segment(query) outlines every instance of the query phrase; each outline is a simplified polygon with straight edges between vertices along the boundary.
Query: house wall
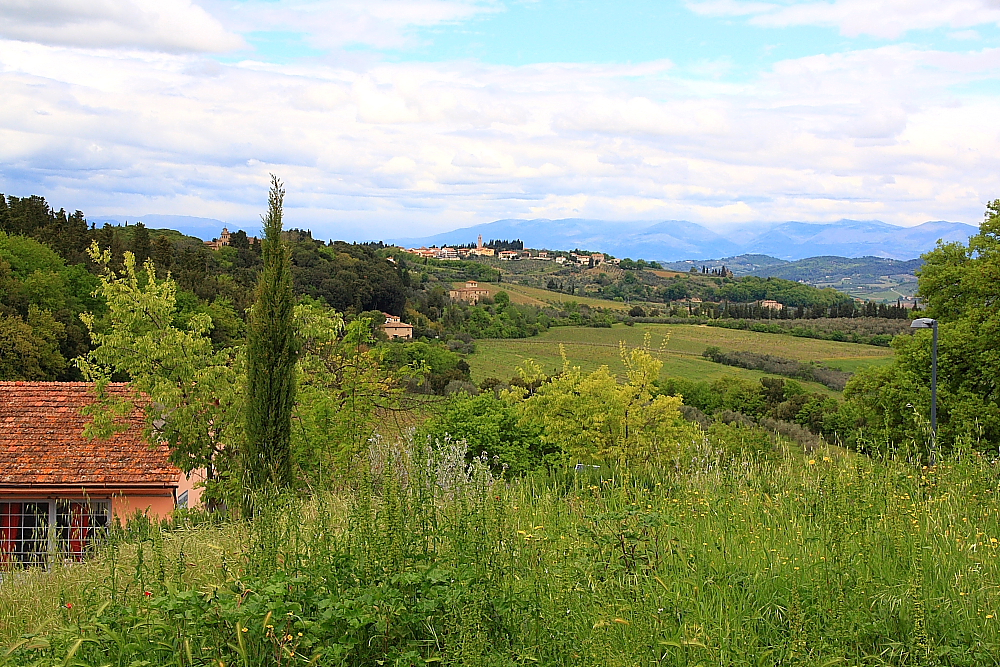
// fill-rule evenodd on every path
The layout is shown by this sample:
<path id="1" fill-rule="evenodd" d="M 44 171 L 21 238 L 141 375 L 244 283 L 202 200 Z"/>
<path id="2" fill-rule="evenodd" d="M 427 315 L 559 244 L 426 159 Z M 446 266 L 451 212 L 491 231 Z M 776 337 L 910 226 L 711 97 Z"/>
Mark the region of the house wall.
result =
<path id="1" fill-rule="evenodd" d="M 55 490 L 51 489 L 34 489 L 2 488 L 0 492 L 0 502 L 42 500 L 53 500 L 86 498 L 97 501 L 111 499 L 112 517 L 124 520 L 137 511 L 146 512 L 152 517 L 167 518 L 175 508 L 175 492 L 174 488 L 133 490 L 88 489 L 80 488 Z"/>
<path id="2" fill-rule="evenodd" d="M 206 472 L 203 468 L 180 476 L 176 494 L 179 503 L 183 493 L 188 492 L 187 507 L 192 508 L 200 507 L 203 489 L 200 485 L 206 480 Z"/>
<path id="3" fill-rule="evenodd" d="M 118 492 L 112 496 L 112 517 L 124 521 L 137 512 L 147 514 L 152 518 L 164 519 L 169 517 L 175 507 L 174 495 L 172 490 L 165 493 L 159 493 L 155 495 L 148 491 L 138 492 Z"/>

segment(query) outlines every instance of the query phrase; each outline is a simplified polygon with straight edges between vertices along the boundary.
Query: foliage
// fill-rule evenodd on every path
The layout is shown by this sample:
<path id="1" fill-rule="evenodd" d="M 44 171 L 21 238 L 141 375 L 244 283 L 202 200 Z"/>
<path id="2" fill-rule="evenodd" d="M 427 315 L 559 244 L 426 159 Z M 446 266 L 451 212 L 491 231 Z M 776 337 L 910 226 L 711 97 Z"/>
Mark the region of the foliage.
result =
<path id="1" fill-rule="evenodd" d="M 109 250 L 100 250 L 95 242 L 90 249 L 91 258 L 101 269 L 99 292 L 107 304 L 108 314 L 100 320 L 90 313 L 81 316 L 90 333 L 94 349 L 76 361 L 86 379 L 96 382 L 99 393 L 114 378 L 126 378 L 145 408 L 147 437 L 152 441 L 162 438 L 170 445 L 172 461 L 185 472 L 206 467 L 210 475 L 231 472 L 233 455 L 241 439 L 240 419 L 242 376 L 237 351 L 232 348 L 215 350 L 210 339 L 211 317 L 202 313 L 193 314 L 182 328 L 176 325 L 176 284 L 168 278 L 158 280 L 153 262 L 147 260 L 142 273 L 137 273 L 133 254 L 126 251 L 121 274 L 110 269 L 111 255 Z M 105 436 L 116 428 L 115 419 L 131 412 L 131 402 L 119 403 L 106 396 L 89 411 L 94 420 L 88 434 L 98 437 Z"/>
<path id="2" fill-rule="evenodd" d="M 400 388 L 396 379 L 382 360 L 381 352 L 373 346 L 376 342 L 370 320 L 359 318 L 345 325 L 343 316 L 318 302 L 307 300 L 295 308 L 295 326 L 300 343 L 298 390 L 291 437 L 293 456 L 300 481 L 306 484 L 327 486 L 333 475 L 350 476 L 369 441 L 400 408 Z"/>
<path id="3" fill-rule="evenodd" d="M 541 437 L 542 431 L 534 424 L 522 421 L 519 403 L 510 396 L 498 396 L 494 391 L 486 391 L 473 397 L 467 393 L 458 393 L 448 403 L 442 413 L 430 419 L 417 430 L 417 437 L 443 441 L 447 438 L 465 443 L 469 457 L 484 455 L 493 462 L 494 467 L 505 469 L 514 475 L 540 469 L 558 462 L 560 449 L 556 446 L 544 446 Z"/>
<path id="4" fill-rule="evenodd" d="M 805 428 L 814 434 L 822 434 L 833 439 L 841 435 L 844 426 L 841 413 L 841 404 L 834 398 L 820 394 L 807 392 L 797 382 L 773 377 L 765 377 L 756 382 L 728 375 L 712 381 L 696 381 L 673 377 L 658 383 L 659 390 L 667 395 L 682 397 L 685 405 L 696 408 L 707 416 L 717 416 L 724 412 L 739 414 L 761 424 L 771 419 L 769 430 L 778 431 L 800 443 L 813 442 L 812 438 L 799 437 L 799 431 L 783 424 L 794 424 Z"/>
<path id="5" fill-rule="evenodd" d="M 247 369 L 245 407 L 245 438 L 241 452 L 243 503 L 245 512 L 253 514 L 252 499 L 255 493 L 289 487 L 292 481 L 291 422 L 296 390 L 295 364 L 298 353 L 293 326 L 294 302 L 289 250 L 281 240 L 284 191 L 279 180 L 272 175 L 268 212 L 264 220 L 264 238 L 262 242 L 263 267 L 258 284 L 255 302 L 251 310 L 247 341 Z"/>
<path id="6" fill-rule="evenodd" d="M 984 445 L 995 446 L 1000 440 L 1000 398 L 997 381 L 1000 376 L 1000 358 L 996 343 L 1000 335 L 1000 204 L 997 200 L 989 204 L 979 234 L 970 238 L 968 247 L 957 243 L 940 243 L 937 248 L 923 256 L 925 263 L 919 272 L 919 292 L 927 305 L 926 315 L 939 320 L 938 439 L 941 447 L 953 447 L 962 437 L 971 437 Z M 885 433 L 888 443 L 929 442 L 924 436 L 930 405 L 931 331 L 923 330 L 911 337 L 899 337 L 892 342 L 897 356 L 891 366 L 859 374 L 844 390 L 849 402 L 846 417 L 853 418 L 856 426 L 864 431 Z"/>
<path id="7" fill-rule="evenodd" d="M 678 444 L 691 436 L 691 432 L 679 413 L 680 398 L 654 395 L 654 381 L 658 379 L 662 363 L 648 349 L 648 336 L 644 347 L 630 349 L 621 343 L 620 356 L 626 371 L 625 382 L 619 383 L 605 365 L 586 376 L 578 367 L 571 367 L 563 350 L 564 370 L 524 399 L 523 409 L 526 420 L 542 432 L 542 442 L 549 447 L 561 447 L 568 459 L 585 462 L 600 461 L 650 462 L 668 460 L 677 453 Z M 521 368 L 523 379 L 529 383 L 541 373 L 538 366 L 530 363 Z"/>
<path id="8" fill-rule="evenodd" d="M 104 305 L 93 298 L 92 293 L 99 281 L 81 265 L 66 266 L 64 260 L 49 247 L 28 237 L 12 235 L 0 231 L 0 352 L 0 380 L 79 380 L 78 370 L 66 361 L 89 350 L 86 332 L 78 315 L 85 310 L 101 311 Z"/>
<path id="9" fill-rule="evenodd" d="M 398 315 L 403 315 L 407 294 L 403 272 L 380 255 L 378 244 L 351 244 L 340 241 L 327 244 L 314 240 L 308 232 L 293 230 L 285 235 L 290 249 L 296 293 L 324 300 L 331 307 L 342 312 L 383 311 Z"/>
<path id="10" fill-rule="evenodd" d="M 408 342 L 394 341 L 381 348 L 383 362 L 390 368 L 396 371 L 409 390 L 420 393 L 443 394 L 448 383 L 454 380 L 471 381 L 470 369 L 466 361 L 458 354 L 450 350 L 446 344 L 440 341 L 429 342 L 421 341 Z"/>

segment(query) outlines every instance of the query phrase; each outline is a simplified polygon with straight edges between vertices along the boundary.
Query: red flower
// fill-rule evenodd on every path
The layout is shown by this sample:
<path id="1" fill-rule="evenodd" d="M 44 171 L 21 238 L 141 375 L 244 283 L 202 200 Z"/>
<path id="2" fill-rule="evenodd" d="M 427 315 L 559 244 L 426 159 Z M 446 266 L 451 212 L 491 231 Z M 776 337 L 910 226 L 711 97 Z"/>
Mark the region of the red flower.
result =
<path id="1" fill-rule="evenodd" d="M 152 592 L 150 591 L 145 591 L 144 594 L 147 598 L 148 597 L 152 595 Z"/>
<path id="2" fill-rule="evenodd" d="M 72 603 L 68 602 L 64 606 L 68 609 L 72 609 L 73 605 Z"/>

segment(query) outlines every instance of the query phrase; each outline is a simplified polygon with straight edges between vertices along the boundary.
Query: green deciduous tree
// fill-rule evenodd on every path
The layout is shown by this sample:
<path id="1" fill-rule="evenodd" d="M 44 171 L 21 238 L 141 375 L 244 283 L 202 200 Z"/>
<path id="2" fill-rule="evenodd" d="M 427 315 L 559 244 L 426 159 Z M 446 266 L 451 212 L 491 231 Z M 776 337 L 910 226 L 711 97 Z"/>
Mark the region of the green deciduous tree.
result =
<path id="1" fill-rule="evenodd" d="M 402 389 L 386 366 L 381 363 L 381 351 L 375 348 L 376 341 L 370 320 L 360 317 L 345 325 L 343 316 L 315 300 L 307 300 L 295 307 L 295 325 L 300 346 L 298 385 L 296 391 L 297 402 L 293 419 L 292 448 L 295 470 L 299 481 L 324 483 L 333 474 L 343 477 L 352 473 L 373 436 L 400 408 Z"/>
<path id="2" fill-rule="evenodd" d="M 137 272 L 133 253 L 125 252 L 123 272 L 117 273 L 110 268 L 112 260 L 109 250 L 101 251 L 94 243 L 89 253 L 101 271 L 98 293 L 107 301 L 108 315 L 98 318 L 92 314 L 81 314 L 95 348 L 77 361 L 86 379 L 96 382 L 101 400 L 89 411 L 94 420 L 87 430 L 92 437 L 106 436 L 118 428 L 117 417 L 130 413 L 134 402 L 110 398 L 102 389 L 114 378 L 127 378 L 136 392 L 133 399 L 144 402 L 147 436 L 152 442 L 163 438 L 171 447 L 171 460 L 184 471 L 206 468 L 212 477 L 232 471 L 232 459 L 240 440 L 242 422 L 240 415 L 242 384 L 236 349 L 215 350 L 210 337 L 212 319 L 204 313 L 193 314 L 182 328 L 176 325 L 176 284 L 168 278 L 158 279 L 152 261 L 147 261 L 141 272 Z"/>
<path id="3" fill-rule="evenodd" d="M 981 446 L 996 445 L 1000 440 L 1000 311 L 1000 199 L 989 203 L 979 234 L 971 237 L 968 246 L 958 243 L 941 243 L 932 251 L 924 255 L 925 264 L 918 274 L 920 295 L 926 303 L 926 315 L 939 320 L 939 343 L 938 410 L 939 440 L 945 448 L 964 436 L 979 440 Z M 924 329 L 912 336 L 899 336 L 892 342 L 896 353 L 895 362 L 887 367 L 859 373 L 844 392 L 849 402 L 847 410 L 859 428 L 887 433 L 892 442 L 914 441 L 919 445 L 927 443 L 926 424 L 930 406 L 931 332 Z"/>
<path id="4" fill-rule="evenodd" d="M 290 252 L 282 240 L 282 212 L 284 191 L 278 177 L 272 176 L 268 213 L 264 218 L 264 238 L 262 244 L 263 266 L 256 292 L 256 301 L 251 310 L 247 346 L 246 419 L 246 438 L 242 457 L 245 510 L 252 511 L 252 494 L 258 491 L 287 488 L 292 480 L 290 434 L 296 384 L 295 367 L 297 353 L 293 325 L 294 299 L 292 285 Z"/>

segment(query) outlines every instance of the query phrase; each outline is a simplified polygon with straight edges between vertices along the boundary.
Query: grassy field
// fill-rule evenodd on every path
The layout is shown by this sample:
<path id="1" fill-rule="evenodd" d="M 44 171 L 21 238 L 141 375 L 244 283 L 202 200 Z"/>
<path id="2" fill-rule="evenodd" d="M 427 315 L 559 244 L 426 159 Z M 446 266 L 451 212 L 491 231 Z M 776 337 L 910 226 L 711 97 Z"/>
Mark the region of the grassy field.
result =
<path id="1" fill-rule="evenodd" d="M 700 355 L 707 346 L 717 346 L 726 350 L 751 351 L 804 361 L 819 361 L 839 369 L 853 372 L 865 366 L 886 363 L 892 358 L 892 349 L 857 344 L 802 338 L 779 334 L 771 334 L 694 325 L 664 325 L 650 324 L 631 327 L 617 325 L 610 329 L 578 327 L 555 327 L 536 337 L 526 339 L 477 341 L 477 352 L 468 358 L 476 383 L 487 377 L 508 379 L 525 359 L 533 359 L 548 373 L 561 368 L 560 343 L 564 346 L 571 363 L 588 372 L 606 364 L 615 373 L 623 372 L 619 356 L 619 340 L 631 346 L 641 345 L 647 332 L 651 335 L 651 347 L 661 349 L 665 337 L 670 336 L 660 356 L 664 362 L 662 374 L 690 379 L 712 379 L 725 375 L 735 375 L 752 379 L 763 377 L 764 373 L 720 365 L 703 359 Z M 817 383 L 804 383 L 811 390 L 827 394 L 830 390 Z"/>
<path id="2" fill-rule="evenodd" d="M 524 303 L 549 304 L 554 304 L 566 302 L 572 302 L 593 307 L 621 310 L 626 310 L 631 306 L 623 303 L 607 299 L 602 299 L 577 295 L 570 295 L 543 289 L 509 283 L 503 283 L 499 285 L 490 285 L 491 288 L 503 289 L 511 295 L 512 301 L 518 303 L 517 298 L 528 299 L 533 301 L 519 301 Z"/>
<path id="3" fill-rule="evenodd" d="M 137 667 L 153 665 L 261 667 L 275 665 L 442 667 L 559 666 L 862 666 L 997 665 L 1000 654 L 1000 520 L 995 501 L 996 462 L 973 456 L 947 461 L 933 470 L 833 452 L 752 454 L 753 432 L 732 427 L 684 450 L 674 465 L 651 468 L 566 471 L 506 482 L 481 473 L 456 477 L 447 456 L 405 469 L 405 485 L 384 476 L 350 491 L 270 505 L 253 521 L 142 529 L 121 536 L 94 562 L 14 574 L 0 585 L 0 665 Z M 743 441 L 750 450 L 727 450 Z"/>

